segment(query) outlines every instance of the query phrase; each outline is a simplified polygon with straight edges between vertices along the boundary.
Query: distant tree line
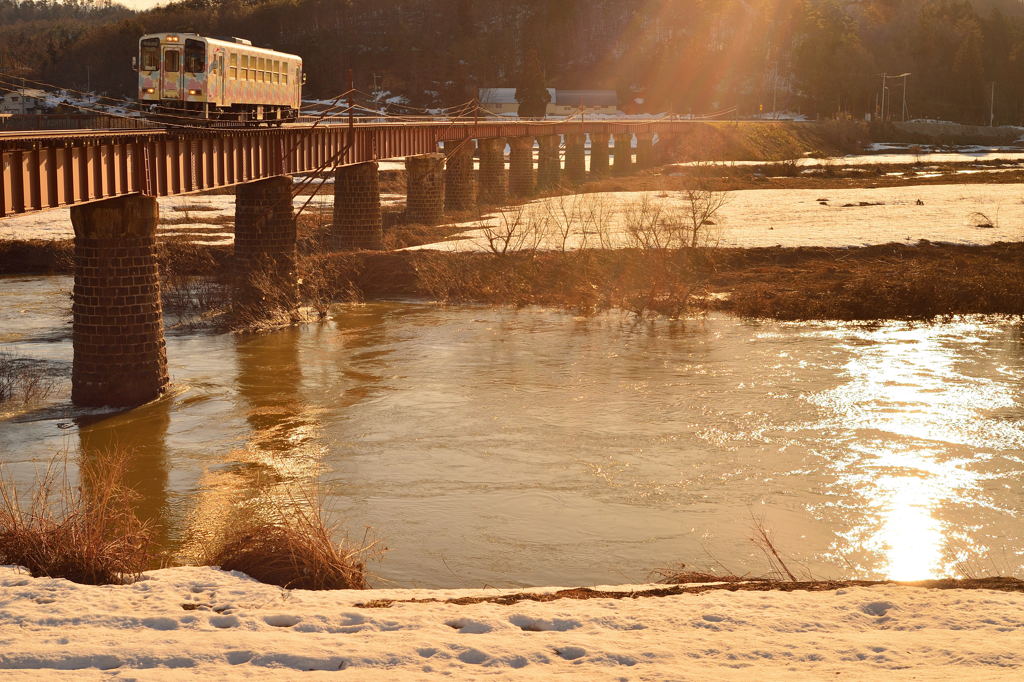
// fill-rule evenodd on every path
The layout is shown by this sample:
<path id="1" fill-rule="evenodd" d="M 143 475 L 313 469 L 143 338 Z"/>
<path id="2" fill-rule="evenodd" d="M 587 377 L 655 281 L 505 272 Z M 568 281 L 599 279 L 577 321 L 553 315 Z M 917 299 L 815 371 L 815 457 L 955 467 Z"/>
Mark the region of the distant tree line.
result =
<path id="1" fill-rule="evenodd" d="M 452 106 L 471 99 L 479 87 L 514 87 L 525 82 L 569 89 L 616 89 L 622 102 L 638 110 L 701 114 L 736 107 L 742 115 L 788 109 L 814 117 L 855 116 L 878 112 L 882 108 L 883 75 L 913 74 L 905 79 L 886 80 L 885 105 L 896 119 L 902 116 L 905 83 L 909 116 L 987 123 L 994 85 L 996 122 L 1024 124 L 1024 7 L 1019 0 L 191 0 L 141 12 L 89 0 L 0 0 L 0 71 L 81 89 L 89 86 L 109 94 L 133 96 L 136 79 L 129 66 L 139 35 L 164 30 L 247 37 L 257 44 L 299 54 L 306 60 L 309 97 L 329 97 L 346 90 L 345 73 L 352 68 L 358 88 L 402 95 L 418 106 Z"/>

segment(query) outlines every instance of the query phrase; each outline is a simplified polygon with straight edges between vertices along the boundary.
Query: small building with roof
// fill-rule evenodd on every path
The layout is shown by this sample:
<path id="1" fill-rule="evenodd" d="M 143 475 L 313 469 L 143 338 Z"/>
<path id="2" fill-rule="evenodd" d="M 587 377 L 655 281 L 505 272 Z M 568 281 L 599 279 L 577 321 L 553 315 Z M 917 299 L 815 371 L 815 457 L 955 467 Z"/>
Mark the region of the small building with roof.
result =
<path id="1" fill-rule="evenodd" d="M 34 88 L 15 88 L 10 91 L 0 93 L 0 113 L 9 114 L 37 114 L 46 113 L 49 109 L 46 91 Z"/>
<path id="2" fill-rule="evenodd" d="M 551 98 L 547 108 L 547 116 L 569 116 L 581 109 L 585 112 L 593 113 L 612 114 L 619 113 L 618 96 L 614 90 L 566 90 L 547 88 Z M 505 116 L 516 115 L 520 106 L 515 97 L 516 88 L 481 88 L 478 94 L 480 105 L 486 111 Z"/>
<path id="3" fill-rule="evenodd" d="M 568 116 L 579 110 L 590 113 L 611 114 L 620 113 L 617 91 L 611 90 L 567 90 L 557 89 L 556 95 L 548 109 L 548 115 Z"/>

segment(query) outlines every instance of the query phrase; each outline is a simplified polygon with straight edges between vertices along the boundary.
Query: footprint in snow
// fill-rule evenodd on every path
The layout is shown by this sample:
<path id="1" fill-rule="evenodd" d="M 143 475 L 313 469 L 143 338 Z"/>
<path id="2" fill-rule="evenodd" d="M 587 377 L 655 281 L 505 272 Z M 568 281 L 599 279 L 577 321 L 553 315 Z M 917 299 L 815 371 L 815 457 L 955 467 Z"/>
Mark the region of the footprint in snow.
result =
<path id="1" fill-rule="evenodd" d="M 482 622 L 464 618 L 449 620 L 445 624 L 463 634 L 483 634 L 491 632 L 494 629 L 489 625 Z"/>
<path id="2" fill-rule="evenodd" d="M 861 607 L 862 612 L 869 616 L 882 617 L 886 616 L 887 612 L 895 607 L 895 605 L 889 602 L 881 601 L 867 603 Z"/>
<path id="3" fill-rule="evenodd" d="M 522 615 L 516 615 L 509 618 L 510 622 L 525 631 L 530 632 L 557 631 L 562 632 L 582 627 L 580 621 L 565 619 L 550 619 L 550 620 L 534 618 Z"/>
<path id="4" fill-rule="evenodd" d="M 209 619 L 210 624 L 215 627 L 223 629 L 238 627 L 240 623 L 239 619 L 235 616 L 232 616 L 214 616 Z"/>
<path id="5" fill-rule="evenodd" d="M 152 617 L 142 619 L 141 624 L 145 627 L 156 630 L 166 631 L 178 629 L 179 625 L 178 621 L 172 618 L 166 617 Z"/>
<path id="6" fill-rule="evenodd" d="M 579 659 L 586 655 L 586 650 L 580 647 L 569 646 L 565 647 L 561 647 L 554 650 L 556 654 L 564 660 L 571 661 Z"/>
<path id="7" fill-rule="evenodd" d="M 487 661 L 489 657 L 486 653 L 476 649 L 468 649 L 458 655 L 458 659 L 465 663 L 475 665 L 480 665 Z"/>
<path id="8" fill-rule="evenodd" d="M 276 614 L 272 615 L 264 616 L 264 622 L 271 626 L 285 628 L 294 626 L 300 622 L 301 618 L 295 616 L 283 614 Z"/>

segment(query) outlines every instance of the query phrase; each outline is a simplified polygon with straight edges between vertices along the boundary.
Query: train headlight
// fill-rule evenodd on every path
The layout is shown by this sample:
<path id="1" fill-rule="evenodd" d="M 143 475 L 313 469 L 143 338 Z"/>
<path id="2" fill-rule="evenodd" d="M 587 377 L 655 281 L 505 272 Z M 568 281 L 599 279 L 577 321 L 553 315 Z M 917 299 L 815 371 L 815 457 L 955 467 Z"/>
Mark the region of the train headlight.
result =
<path id="1" fill-rule="evenodd" d="M 167 42 L 179 42 L 179 37 L 175 35 L 170 35 L 166 37 Z"/>
<path id="2" fill-rule="evenodd" d="M 155 93 L 155 89 L 153 88 L 146 88 L 142 91 L 147 94 L 153 94 Z"/>
<path id="3" fill-rule="evenodd" d="M 201 90 L 195 89 L 189 89 L 189 95 L 202 95 Z"/>

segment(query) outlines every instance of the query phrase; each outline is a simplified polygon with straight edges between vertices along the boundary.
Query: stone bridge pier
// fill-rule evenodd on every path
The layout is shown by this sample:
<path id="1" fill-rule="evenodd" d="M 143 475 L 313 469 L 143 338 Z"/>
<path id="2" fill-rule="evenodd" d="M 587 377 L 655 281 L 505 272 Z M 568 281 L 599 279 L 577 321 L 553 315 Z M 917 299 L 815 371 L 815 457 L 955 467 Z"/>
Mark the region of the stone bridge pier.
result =
<path id="1" fill-rule="evenodd" d="M 504 152 L 506 143 L 504 138 L 489 138 L 479 140 L 480 160 L 478 201 L 483 205 L 502 205 L 506 203 L 508 194 Z"/>
<path id="2" fill-rule="evenodd" d="M 560 151 L 561 139 L 560 135 L 545 135 L 537 138 L 539 149 L 537 177 L 537 190 L 542 192 L 556 189 L 560 185 L 562 172 Z"/>
<path id="3" fill-rule="evenodd" d="M 590 133 L 591 147 L 591 163 L 590 170 L 592 179 L 599 179 L 609 176 L 609 162 L 610 156 L 609 143 L 612 135 L 605 133 Z"/>
<path id="4" fill-rule="evenodd" d="M 586 179 L 586 134 L 566 134 L 565 139 L 565 178 L 572 184 L 582 184 Z"/>
<path id="5" fill-rule="evenodd" d="M 298 290 L 296 224 L 292 203 L 292 180 L 290 176 L 279 176 L 268 179 L 239 185 L 236 191 L 233 310 L 236 315 L 264 317 L 285 313 L 290 314 L 298 307 Z"/>
<path id="6" fill-rule="evenodd" d="M 653 140 L 654 136 L 652 133 L 642 133 L 637 135 L 636 162 L 637 169 L 646 170 L 652 168 L 655 164 Z"/>
<path id="7" fill-rule="evenodd" d="M 536 186 L 535 181 L 533 152 L 534 142 L 534 137 L 518 137 L 510 140 L 509 194 L 515 198 L 527 198 L 534 194 Z"/>
<path id="8" fill-rule="evenodd" d="M 632 133 L 616 133 L 614 137 L 614 161 L 613 170 L 614 174 L 620 176 L 627 175 L 632 171 L 633 165 L 633 149 L 632 147 L 633 137 Z"/>
<path id="9" fill-rule="evenodd" d="M 475 140 L 469 138 L 461 140 L 444 142 L 444 150 L 446 158 L 445 177 L 445 210 L 450 213 L 466 212 L 472 210 L 476 204 L 476 192 L 474 182 L 474 160 L 476 148 Z"/>
<path id="10" fill-rule="evenodd" d="M 330 247 L 336 250 L 381 250 L 383 246 L 383 227 L 380 194 L 378 165 L 375 161 L 339 167 L 335 169 L 335 192 Z"/>
<path id="11" fill-rule="evenodd" d="M 73 345 L 72 402 L 81 406 L 133 407 L 157 398 L 165 391 L 168 379 L 156 244 L 156 230 L 159 212 L 156 198 L 133 195 L 72 207 L 71 218 L 75 234 L 75 266 L 73 300 Z"/>
<path id="12" fill-rule="evenodd" d="M 407 199 L 406 218 L 409 222 L 427 225 L 438 225 L 444 221 L 445 190 L 444 155 L 437 153 L 409 157 L 406 159 L 407 181 Z"/>

